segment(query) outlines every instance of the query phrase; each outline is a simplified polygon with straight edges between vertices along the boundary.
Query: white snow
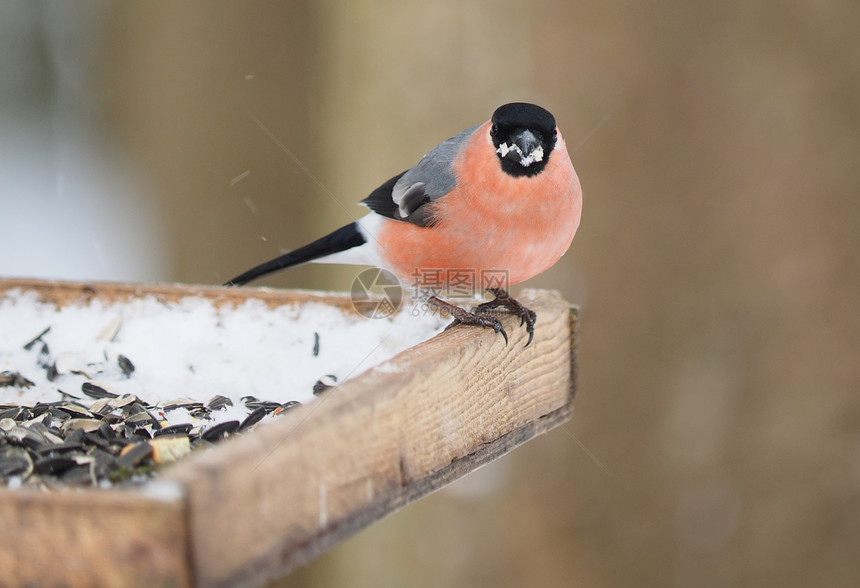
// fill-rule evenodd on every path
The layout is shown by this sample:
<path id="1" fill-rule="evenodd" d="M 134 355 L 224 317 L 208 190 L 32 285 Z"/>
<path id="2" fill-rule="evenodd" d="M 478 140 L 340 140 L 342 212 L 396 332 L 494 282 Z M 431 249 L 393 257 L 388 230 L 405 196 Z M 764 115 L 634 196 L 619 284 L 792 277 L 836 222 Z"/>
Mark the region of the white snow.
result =
<path id="1" fill-rule="evenodd" d="M 35 384 L 30 388 L 0 387 L 0 404 L 30 404 L 62 400 L 60 390 L 81 398 L 87 407 L 94 401 L 81 392 L 81 383 L 89 381 L 119 395 L 132 394 L 151 404 L 183 398 L 207 403 L 216 393 L 230 398 L 235 406 L 213 412 L 214 422 L 243 419 L 248 413 L 241 398 L 250 395 L 267 402 L 311 402 L 313 384 L 324 375 L 335 375 L 339 384 L 442 331 L 445 322 L 438 317 L 414 317 L 406 310 L 389 319 L 372 320 L 319 303 L 271 308 L 252 298 L 239 306 L 218 308 L 208 299 L 191 296 L 173 304 L 149 297 L 111 304 L 96 300 L 87 305 L 71 305 L 60 308 L 38 301 L 33 292 L 11 291 L 0 297 L 0 371 L 18 372 Z M 51 330 L 40 339 L 48 346 L 48 361 L 55 361 L 60 374 L 49 382 L 46 369 L 39 365 L 42 343 L 38 342 L 28 351 L 22 348 L 48 326 Z M 194 421 L 184 407 L 164 413 L 169 425 Z M 119 367 L 117 356 L 126 356 L 136 368 L 128 378 Z M 315 332 L 319 334 L 319 354 L 313 355 Z"/>
<path id="2" fill-rule="evenodd" d="M 516 152 L 520 157 L 520 163 L 523 167 L 527 167 L 533 163 L 542 161 L 544 156 L 543 146 L 539 146 L 534 149 L 526 156 L 518 145 L 514 144 L 508 146 L 507 143 L 501 143 L 496 152 L 500 154 L 502 158 L 506 157 L 509 152 Z"/>

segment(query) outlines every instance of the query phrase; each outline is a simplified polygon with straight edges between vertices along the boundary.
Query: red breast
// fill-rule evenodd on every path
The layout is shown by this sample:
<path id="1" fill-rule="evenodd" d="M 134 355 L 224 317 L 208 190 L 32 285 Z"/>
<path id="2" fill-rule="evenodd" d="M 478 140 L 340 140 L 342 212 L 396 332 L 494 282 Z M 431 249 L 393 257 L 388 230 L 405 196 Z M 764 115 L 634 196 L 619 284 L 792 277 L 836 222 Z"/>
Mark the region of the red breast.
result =
<path id="1" fill-rule="evenodd" d="M 490 287 L 507 287 L 524 281 L 548 269 L 568 250 L 580 222 L 582 201 L 581 187 L 560 132 L 545 169 L 536 175 L 515 177 L 503 172 L 489 134 L 490 120 L 476 129 L 452 166 L 458 182 L 453 190 L 432 204 L 438 221 L 432 228 L 386 219 L 377 237 L 384 266 L 406 283 L 431 288 L 471 286 L 472 290 Z M 507 283 L 491 283 L 503 278 Z"/>

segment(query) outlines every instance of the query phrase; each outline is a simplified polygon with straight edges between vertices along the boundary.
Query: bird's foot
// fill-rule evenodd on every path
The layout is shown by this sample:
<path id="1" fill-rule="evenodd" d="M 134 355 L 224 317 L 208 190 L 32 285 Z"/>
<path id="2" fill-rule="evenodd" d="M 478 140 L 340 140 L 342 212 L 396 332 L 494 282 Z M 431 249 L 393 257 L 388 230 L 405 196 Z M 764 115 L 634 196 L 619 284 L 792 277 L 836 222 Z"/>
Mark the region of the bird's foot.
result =
<path id="1" fill-rule="evenodd" d="M 498 318 L 491 316 L 481 316 L 442 300 L 435 296 L 431 296 L 427 301 L 448 311 L 455 320 L 445 328 L 447 329 L 460 324 L 478 326 L 485 328 L 492 328 L 496 333 L 500 333 L 503 337 L 507 346 L 508 338 L 507 334 Z"/>
<path id="2" fill-rule="evenodd" d="M 480 304 L 475 310 L 475 314 L 479 314 L 491 311 L 501 306 L 505 308 L 515 315 L 521 318 L 521 326 L 525 323 L 529 337 L 525 347 L 529 346 L 533 340 L 534 336 L 534 327 L 537 317 L 535 312 L 526 307 L 510 296 L 506 290 L 501 288 L 490 288 L 486 290 L 496 297 L 494 300 Z"/>

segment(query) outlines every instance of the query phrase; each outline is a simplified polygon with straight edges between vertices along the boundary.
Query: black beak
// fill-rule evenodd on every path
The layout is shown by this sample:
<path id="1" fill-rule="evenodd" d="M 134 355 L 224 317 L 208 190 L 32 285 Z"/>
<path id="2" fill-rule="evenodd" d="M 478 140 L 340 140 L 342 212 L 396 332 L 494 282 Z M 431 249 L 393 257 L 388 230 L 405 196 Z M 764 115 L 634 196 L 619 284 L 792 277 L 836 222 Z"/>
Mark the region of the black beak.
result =
<path id="1" fill-rule="evenodd" d="M 526 129 L 524 129 L 512 135 L 513 142 L 519 147 L 524 157 L 527 156 L 535 149 L 542 144 L 542 138 L 540 133 Z"/>

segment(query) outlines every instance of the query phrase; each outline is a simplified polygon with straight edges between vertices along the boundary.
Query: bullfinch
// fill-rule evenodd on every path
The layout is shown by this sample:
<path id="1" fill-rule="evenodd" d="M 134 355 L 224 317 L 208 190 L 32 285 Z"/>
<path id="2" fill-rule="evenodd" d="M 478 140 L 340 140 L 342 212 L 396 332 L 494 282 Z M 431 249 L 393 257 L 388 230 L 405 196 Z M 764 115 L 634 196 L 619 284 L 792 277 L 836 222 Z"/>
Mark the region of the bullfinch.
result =
<path id="1" fill-rule="evenodd" d="M 580 223 L 582 200 L 580 183 L 553 115 L 540 106 L 527 103 L 509 103 L 498 108 L 489 121 L 466 130 L 435 147 L 413 167 L 385 182 L 361 202 L 371 213 L 315 241 L 251 269 L 229 281 L 226 285 L 243 285 L 269 273 L 308 262 L 342 263 L 378 266 L 427 296 L 428 302 L 449 311 L 455 323 L 492 328 L 509 340 L 499 320 L 487 311 L 502 307 L 519 316 L 529 335 L 528 346 L 533 338 L 536 314 L 508 295 L 507 287 L 524 281 L 550 268 L 568 249 Z M 449 290 L 455 283 L 459 291 L 490 292 L 495 298 L 471 312 L 447 302 L 435 295 Z"/>

